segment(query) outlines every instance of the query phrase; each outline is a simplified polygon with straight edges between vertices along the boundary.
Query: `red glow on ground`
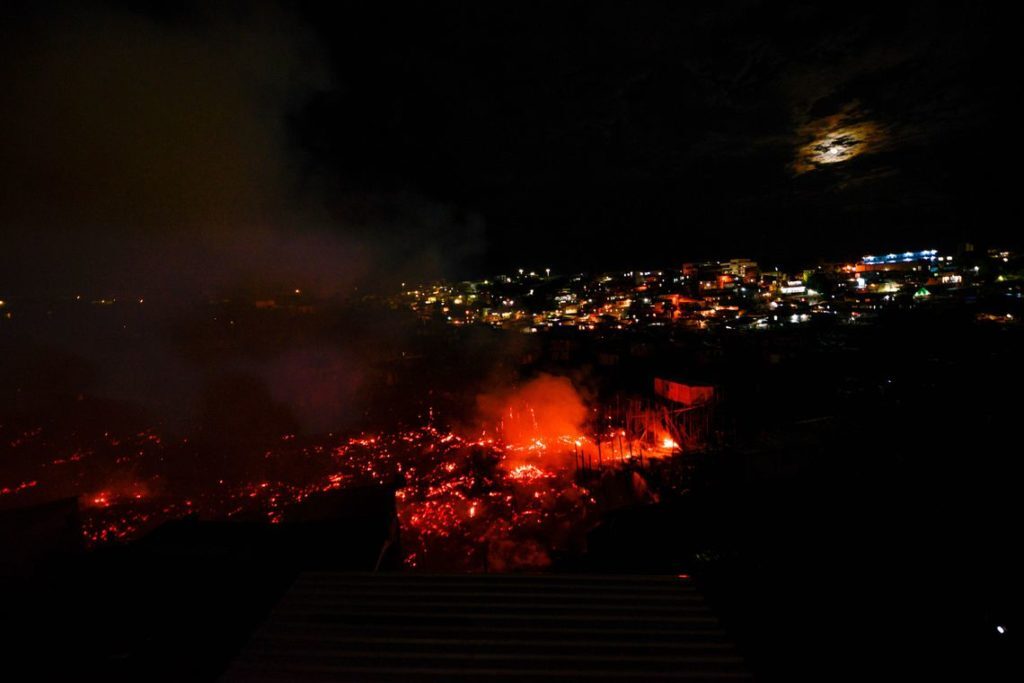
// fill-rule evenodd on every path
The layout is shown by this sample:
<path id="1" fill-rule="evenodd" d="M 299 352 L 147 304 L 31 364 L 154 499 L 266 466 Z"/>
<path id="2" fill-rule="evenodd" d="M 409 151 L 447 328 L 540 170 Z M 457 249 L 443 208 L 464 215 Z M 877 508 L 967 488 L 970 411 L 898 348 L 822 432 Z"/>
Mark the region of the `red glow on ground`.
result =
<path id="1" fill-rule="evenodd" d="M 167 520 L 192 515 L 202 519 L 260 518 L 273 523 L 288 523 L 290 509 L 314 495 L 370 484 L 398 485 L 396 501 L 406 565 L 434 570 L 489 571 L 544 568 L 552 553 L 585 546 L 585 533 L 595 519 L 599 499 L 580 483 L 595 480 L 608 468 L 632 469 L 615 497 L 640 498 L 647 489 L 641 473 L 647 460 L 674 456 L 690 447 L 690 441 L 648 420 L 649 428 L 588 408 L 568 378 L 543 375 L 514 389 L 479 396 L 479 422 L 469 435 L 429 425 L 377 433 L 304 435 L 288 433 L 254 449 L 249 467 L 205 473 L 201 467 L 189 478 L 171 479 L 167 463 L 190 462 L 203 453 L 186 438 L 160 437 L 150 430 L 133 433 L 98 432 L 92 439 L 50 443 L 43 429 L 1 435 L 15 453 L 33 449 L 46 454 L 37 472 L 26 472 L 0 489 L 8 499 L 80 494 L 83 533 L 89 545 L 132 540 Z"/>

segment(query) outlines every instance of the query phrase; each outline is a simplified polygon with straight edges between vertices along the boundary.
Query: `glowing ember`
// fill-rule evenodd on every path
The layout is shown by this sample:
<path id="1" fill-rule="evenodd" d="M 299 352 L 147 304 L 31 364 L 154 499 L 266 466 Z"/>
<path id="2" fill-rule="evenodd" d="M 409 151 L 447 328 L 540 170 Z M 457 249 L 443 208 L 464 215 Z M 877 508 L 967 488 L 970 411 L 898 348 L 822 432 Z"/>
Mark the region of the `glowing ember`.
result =
<path id="1" fill-rule="evenodd" d="M 529 481 L 551 476 L 550 474 L 533 465 L 528 464 L 518 466 L 512 469 L 509 474 L 509 478 L 516 480 L 524 480 Z"/>
<path id="2" fill-rule="evenodd" d="M 483 421 L 481 433 L 469 435 L 439 429 L 432 424 L 402 431 L 347 436 L 328 434 L 312 437 L 288 433 L 242 457 L 239 465 L 225 469 L 209 468 L 209 453 L 188 439 L 161 438 L 151 430 L 134 433 L 98 432 L 91 436 L 70 434 L 63 443 L 39 428 L 1 437 L 24 463 L 35 463 L 21 477 L 0 488 L 2 494 L 23 504 L 77 494 L 82 502 L 82 532 L 89 545 L 125 541 L 139 537 L 169 519 L 192 515 L 202 519 L 260 518 L 275 524 L 289 521 L 291 507 L 311 497 L 349 487 L 375 484 L 394 486 L 406 565 L 437 570 L 500 570 L 542 568 L 551 562 L 551 553 L 584 546 L 584 534 L 596 518 L 597 500 L 579 482 L 600 476 L 602 469 L 626 467 L 679 453 L 680 446 L 662 430 L 629 432 L 610 418 L 603 418 L 600 436 L 585 424 L 588 412 L 567 379 L 543 377 L 519 390 L 492 397 L 482 405 L 482 413 L 498 423 Z M 34 466 L 39 478 L 25 477 Z"/>
<path id="3" fill-rule="evenodd" d="M 6 487 L 0 488 L 0 495 L 6 495 L 15 494 L 20 492 L 37 486 L 38 482 L 33 480 L 28 482 L 22 482 L 12 487 Z"/>

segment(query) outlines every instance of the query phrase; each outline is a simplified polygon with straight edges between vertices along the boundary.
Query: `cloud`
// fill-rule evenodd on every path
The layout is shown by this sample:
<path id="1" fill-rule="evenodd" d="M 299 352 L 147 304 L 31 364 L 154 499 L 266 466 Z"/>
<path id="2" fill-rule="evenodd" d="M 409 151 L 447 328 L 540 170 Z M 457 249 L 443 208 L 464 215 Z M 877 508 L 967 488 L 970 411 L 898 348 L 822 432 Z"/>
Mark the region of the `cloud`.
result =
<path id="1" fill-rule="evenodd" d="M 794 173 L 801 174 L 834 164 L 845 162 L 858 156 L 884 150 L 890 144 L 889 127 L 871 119 L 869 113 L 863 110 L 856 101 L 847 105 L 838 113 L 818 118 L 800 126 L 797 132 L 798 139 L 806 140 L 797 150 L 792 166 Z"/>

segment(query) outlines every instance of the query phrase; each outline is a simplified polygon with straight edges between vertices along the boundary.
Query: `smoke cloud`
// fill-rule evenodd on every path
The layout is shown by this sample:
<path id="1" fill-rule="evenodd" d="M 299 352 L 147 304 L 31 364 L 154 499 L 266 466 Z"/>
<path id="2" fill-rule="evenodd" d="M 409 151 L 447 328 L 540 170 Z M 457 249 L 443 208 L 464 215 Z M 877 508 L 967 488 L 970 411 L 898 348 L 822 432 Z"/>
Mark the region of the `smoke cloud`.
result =
<path id="1" fill-rule="evenodd" d="M 380 195 L 364 192 L 358 202 L 328 172 L 318 169 L 299 140 L 303 112 L 313 99 L 337 86 L 335 73 L 314 32 L 291 14 L 272 5 L 237 11 L 205 5 L 170 16 L 152 16 L 111 9 L 44 10 L 11 23 L 0 35 L 0 155 L 0 228 L 5 232 L 0 287 L 5 295 L 50 293 L 207 295 L 258 285 L 264 288 L 299 286 L 333 296 L 383 281 L 395 290 L 405 274 L 436 275 L 449 265 L 433 236 L 455 224 L 464 254 L 473 253 L 480 225 L 413 191 Z M 382 278 L 380 271 L 395 268 L 395 277 Z"/>
<path id="2" fill-rule="evenodd" d="M 341 89 L 335 69 L 312 28 L 273 3 L 241 8 L 201 3 L 167 11 L 40 5 L 0 23 L 0 215 L 0 295 L 15 318 L 3 331 L 6 354 L 0 361 L 4 406 L 24 406 L 30 394 L 41 413 L 55 396 L 98 396 L 140 407 L 174 430 L 216 432 L 235 440 L 255 431 L 327 431 L 350 425 L 357 419 L 368 369 L 382 356 L 397 355 L 400 336 L 409 333 L 381 312 L 362 308 L 358 316 L 338 313 L 342 301 L 358 300 L 366 291 L 397 290 L 403 278 L 440 276 L 457 259 L 474 254 L 482 228 L 478 218 L 412 190 L 382 191 L 344 187 L 340 178 L 318 166 L 300 141 L 304 110 L 320 95 Z M 76 372 L 27 373 L 22 358 L 43 369 L 57 359 Z M 253 314 L 254 301 L 277 299 L 277 312 Z M 113 307 L 89 305 L 99 299 L 118 301 Z M 455 245 L 434 237 L 450 233 Z M 281 301 L 299 291 L 299 300 Z"/>
<path id="3" fill-rule="evenodd" d="M 588 411 L 583 399 L 569 378 L 542 373 L 519 386 L 480 394 L 477 401 L 479 419 L 484 428 L 501 435 L 502 439 L 512 447 L 527 448 L 539 441 L 552 446 L 562 440 L 572 441 L 585 433 Z M 558 447 L 542 450 L 544 457 L 558 457 Z M 524 462 L 531 462 L 527 453 L 522 458 Z M 571 446 L 567 450 L 571 454 Z"/>

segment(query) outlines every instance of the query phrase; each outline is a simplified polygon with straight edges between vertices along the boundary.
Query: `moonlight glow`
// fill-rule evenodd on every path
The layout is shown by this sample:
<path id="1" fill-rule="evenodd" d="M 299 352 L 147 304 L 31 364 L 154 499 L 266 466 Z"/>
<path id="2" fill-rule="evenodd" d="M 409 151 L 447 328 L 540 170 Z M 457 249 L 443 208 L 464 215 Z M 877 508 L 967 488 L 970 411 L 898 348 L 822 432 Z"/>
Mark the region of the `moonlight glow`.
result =
<path id="1" fill-rule="evenodd" d="M 794 171 L 799 174 L 818 169 L 824 166 L 845 162 L 864 153 L 873 151 L 879 148 L 885 137 L 881 126 L 870 120 L 853 120 L 859 113 L 855 106 L 851 106 L 838 115 L 826 117 L 807 124 L 799 131 L 804 142 L 798 149 L 792 166 Z"/>

